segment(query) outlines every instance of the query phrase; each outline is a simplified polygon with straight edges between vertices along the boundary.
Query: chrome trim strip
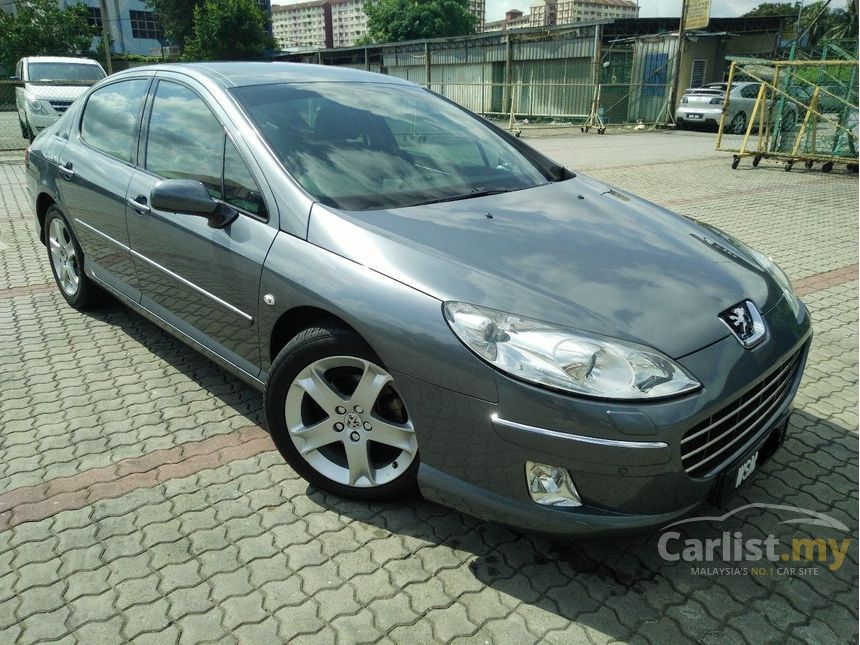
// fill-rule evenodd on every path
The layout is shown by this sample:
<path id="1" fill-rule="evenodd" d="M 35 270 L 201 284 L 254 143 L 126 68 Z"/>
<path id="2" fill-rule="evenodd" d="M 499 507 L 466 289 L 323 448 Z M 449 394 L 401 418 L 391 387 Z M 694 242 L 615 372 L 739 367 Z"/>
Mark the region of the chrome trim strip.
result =
<path id="1" fill-rule="evenodd" d="M 743 410 L 751 404 L 754 403 L 754 399 L 751 399 L 730 413 L 713 422 L 705 428 L 694 433 L 682 439 L 681 444 L 694 439 L 709 431 L 723 422 L 730 417 Z M 764 394 L 771 389 L 773 385 L 778 383 L 780 378 L 795 365 L 796 355 L 789 360 L 787 365 L 776 375 L 771 375 L 765 378 L 768 383 L 759 394 Z"/>
<path id="2" fill-rule="evenodd" d="M 564 439 L 587 444 L 616 448 L 643 449 L 659 449 L 668 448 L 668 443 L 661 441 L 638 441 L 614 440 L 580 435 L 556 431 L 511 421 L 501 418 L 495 413 L 491 415 L 491 423 L 514 429 L 550 437 Z"/>
<path id="3" fill-rule="evenodd" d="M 128 253 L 131 249 L 126 245 L 111 237 L 101 231 L 75 217 L 75 222 L 107 241 L 117 246 Z"/>
<path id="4" fill-rule="evenodd" d="M 748 437 L 755 432 L 748 431 L 738 435 L 738 436 L 730 442 L 706 458 L 687 468 L 684 469 L 687 474 L 697 469 L 722 453 L 740 440 Z M 770 406 L 766 412 L 760 416 L 759 420 L 762 421 L 770 420 L 770 416 L 774 409 L 787 402 L 785 398 L 778 397 Z M 763 422 L 757 431 L 760 431 L 768 424 Z M 752 427 L 758 424 L 758 420 Z"/>
<path id="5" fill-rule="evenodd" d="M 154 268 L 162 272 L 202 295 L 208 298 L 237 315 L 241 317 L 251 324 L 254 320 L 253 317 L 183 277 L 168 269 L 133 249 L 130 250 L 131 255 L 145 262 Z"/>
<path id="6" fill-rule="evenodd" d="M 730 428 L 701 446 L 681 456 L 683 459 L 687 459 L 695 455 L 732 434 L 735 430 L 744 425 L 754 417 L 759 416 L 756 420 L 752 422 L 750 429 L 741 432 L 739 437 L 749 433 L 756 423 L 766 416 L 767 412 L 760 415 L 757 413 L 763 408 L 769 405 L 774 398 L 779 398 L 789 387 L 791 380 L 786 380 L 773 392 L 768 397 L 761 401 L 759 405 L 746 416 Z"/>
<path id="7" fill-rule="evenodd" d="M 75 217 L 75 222 L 81 225 L 95 234 L 119 247 L 133 256 L 147 263 L 153 267 L 161 271 L 195 291 L 208 298 L 244 319 L 249 323 L 255 321 L 253 317 L 225 301 L 205 290 L 188 280 L 164 267 L 152 260 L 111 237 L 101 231 Z"/>

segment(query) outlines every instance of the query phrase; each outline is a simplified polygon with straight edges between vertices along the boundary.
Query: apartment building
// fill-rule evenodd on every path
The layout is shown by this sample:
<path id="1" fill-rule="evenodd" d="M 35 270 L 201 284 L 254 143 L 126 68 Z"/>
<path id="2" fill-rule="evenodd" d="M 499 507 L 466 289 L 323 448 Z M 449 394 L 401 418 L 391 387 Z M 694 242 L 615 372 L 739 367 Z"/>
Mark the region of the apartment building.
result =
<path id="1" fill-rule="evenodd" d="M 353 46 L 360 39 L 368 33 L 367 24 L 367 17 L 364 11 L 364 0 L 312 0 L 304 2 L 273 6 L 271 11 L 273 34 L 281 50 L 298 47 L 311 47 L 324 48 Z M 469 10 L 477 17 L 476 32 L 483 32 L 486 0 L 469 0 Z"/>
<path id="2" fill-rule="evenodd" d="M 638 18 L 639 8 L 637 3 L 631 0 L 539 0 L 530 6 L 530 26 L 535 27 L 570 24 L 576 22 L 597 20 L 607 18 Z"/>
<path id="3" fill-rule="evenodd" d="M 521 11 L 512 8 L 505 13 L 505 18 L 501 20 L 484 22 L 483 32 L 504 31 L 522 28 L 526 28 L 530 26 L 530 15 L 525 14 Z"/>
<path id="4" fill-rule="evenodd" d="M 368 34 L 367 25 L 367 17 L 363 9 L 364 0 L 330 0 L 331 10 L 332 47 L 348 47 L 354 45 L 356 41 Z"/>
<path id="5" fill-rule="evenodd" d="M 325 48 L 331 46 L 331 5 L 327 0 L 312 0 L 307 2 L 285 5 L 273 5 L 272 10 L 272 30 L 279 49 L 283 50 L 288 48 L 301 47 Z"/>

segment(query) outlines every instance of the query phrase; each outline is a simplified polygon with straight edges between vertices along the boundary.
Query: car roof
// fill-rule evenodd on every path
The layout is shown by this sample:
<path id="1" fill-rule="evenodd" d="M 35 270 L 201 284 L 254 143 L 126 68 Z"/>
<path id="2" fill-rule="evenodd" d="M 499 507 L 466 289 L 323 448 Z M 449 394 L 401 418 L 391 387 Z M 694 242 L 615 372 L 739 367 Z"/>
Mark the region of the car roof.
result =
<path id="1" fill-rule="evenodd" d="M 218 62 L 214 63 L 173 63 L 142 67 L 136 67 L 121 73 L 148 71 L 170 71 L 184 73 L 202 80 L 206 79 L 227 87 L 285 83 L 324 82 L 380 83 L 410 85 L 414 84 L 396 77 L 341 67 L 311 64 L 278 62 Z"/>
<path id="2" fill-rule="evenodd" d="M 69 57 L 43 56 L 31 56 L 24 59 L 28 62 L 64 63 L 84 64 L 93 65 L 99 65 L 99 63 L 93 59 Z"/>

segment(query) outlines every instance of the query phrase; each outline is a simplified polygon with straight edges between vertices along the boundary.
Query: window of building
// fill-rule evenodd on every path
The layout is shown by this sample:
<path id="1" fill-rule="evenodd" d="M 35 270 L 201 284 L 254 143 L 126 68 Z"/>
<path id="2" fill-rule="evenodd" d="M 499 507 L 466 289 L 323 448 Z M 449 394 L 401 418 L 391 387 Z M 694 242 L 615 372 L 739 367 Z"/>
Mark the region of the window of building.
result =
<path id="1" fill-rule="evenodd" d="M 689 87 L 694 88 L 698 88 L 704 85 L 706 71 L 707 61 L 703 59 L 695 59 L 692 61 L 691 78 Z"/>
<path id="2" fill-rule="evenodd" d="M 87 20 L 89 25 L 101 29 L 103 25 L 100 7 L 93 7 L 89 6 L 91 7 L 87 7 L 88 11 L 88 15 Z"/>
<path id="3" fill-rule="evenodd" d="M 132 36 L 136 38 L 160 40 L 164 38 L 161 25 L 154 13 L 150 11 L 144 11 L 130 10 L 129 12 L 132 31 Z"/>

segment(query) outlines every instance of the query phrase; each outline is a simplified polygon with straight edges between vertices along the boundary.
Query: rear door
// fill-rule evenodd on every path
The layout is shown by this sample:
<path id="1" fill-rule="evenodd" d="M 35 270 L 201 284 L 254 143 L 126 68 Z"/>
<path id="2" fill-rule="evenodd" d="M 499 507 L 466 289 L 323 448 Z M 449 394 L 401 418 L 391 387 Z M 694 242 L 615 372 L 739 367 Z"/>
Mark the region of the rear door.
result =
<path id="1" fill-rule="evenodd" d="M 62 206 L 83 247 L 88 268 L 95 277 L 135 301 L 139 301 L 140 293 L 130 252 L 128 231 L 126 223 L 126 192 L 134 170 L 137 152 L 137 140 L 142 112 L 151 77 L 142 76 L 119 80 L 98 88 L 88 96 L 80 117 L 58 159 L 59 189 Z"/>
<path id="2" fill-rule="evenodd" d="M 140 166 L 129 187 L 129 198 L 135 205 L 128 221 L 130 239 L 142 291 L 142 304 L 176 328 L 251 375 L 258 375 L 260 358 L 257 320 L 260 300 L 259 287 L 263 262 L 276 234 L 278 224 L 269 225 L 269 209 L 259 187 L 264 179 L 227 133 L 224 124 L 226 118 L 203 88 L 188 80 L 159 78 L 144 119 Z M 238 211 L 238 218 L 222 229 L 211 228 L 203 217 L 155 210 L 148 205 L 151 189 L 160 179 L 193 179 L 202 182 L 213 198 L 225 202 Z"/>

